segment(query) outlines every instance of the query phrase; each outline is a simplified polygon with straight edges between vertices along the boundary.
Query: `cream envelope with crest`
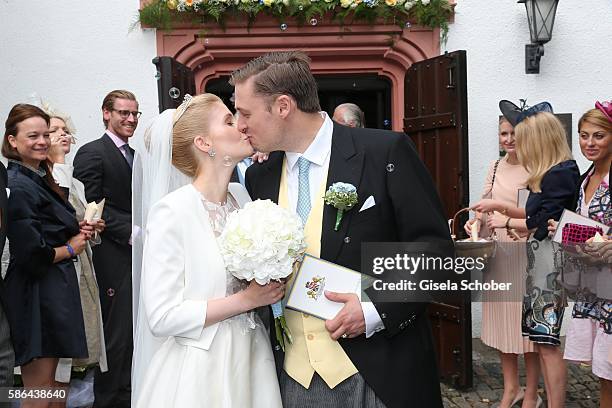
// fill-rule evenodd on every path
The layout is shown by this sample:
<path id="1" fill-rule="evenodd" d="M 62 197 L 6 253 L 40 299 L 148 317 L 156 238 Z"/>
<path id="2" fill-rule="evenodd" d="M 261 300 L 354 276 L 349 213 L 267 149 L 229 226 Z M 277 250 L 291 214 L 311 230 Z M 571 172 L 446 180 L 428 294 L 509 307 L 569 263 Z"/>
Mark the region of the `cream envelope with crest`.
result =
<path id="1" fill-rule="evenodd" d="M 344 305 L 343 303 L 334 302 L 326 298 L 324 292 L 328 290 L 341 293 L 354 293 L 361 299 L 361 287 L 362 275 L 358 272 L 322 259 L 306 255 L 297 272 L 286 300 L 286 307 L 327 320 L 334 318 Z"/>

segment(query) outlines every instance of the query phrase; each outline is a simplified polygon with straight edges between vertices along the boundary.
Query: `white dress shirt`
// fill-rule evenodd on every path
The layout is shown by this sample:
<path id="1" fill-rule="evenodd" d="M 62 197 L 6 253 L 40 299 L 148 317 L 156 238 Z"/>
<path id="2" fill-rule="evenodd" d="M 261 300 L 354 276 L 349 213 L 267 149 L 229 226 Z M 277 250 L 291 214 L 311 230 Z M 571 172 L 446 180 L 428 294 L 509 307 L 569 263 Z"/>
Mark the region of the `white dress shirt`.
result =
<path id="1" fill-rule="evenodd" d="M 299 157 L 303 157 L 311 162 L 309 169 L 309 186 L 311 199 L 311 203 L 315 201 L 324 176 L 328 172 L 332 144 L 333 122 L 325 112 L 320 112 L 324 120 L 322 125 L 311 144 L 308 147 L 303 154 L 294 152 L 286 152 L 287 165 L 286 168 L 286 173 L 288 196 L 288 201 L 290 208 L 297 212 L 297 204 L 299 180 L 298 179 L 299 171 L 297 163 Z M 376 332 L 384 329 L 384 325 L 375 307 L 371 302 L 361 302 L 363 312 L 366 326 L 366 337 L 369 337 Z"/>
<path id="2" fill-rule="evenodd" d="M 246 172 L 248 168 L 252 163 L 252 159 L 251 157 L 247 157 L 237 163 L 236 169 L 238 173 L 239 182 L 244 186 L 245 186 L 245 182 Z"/>

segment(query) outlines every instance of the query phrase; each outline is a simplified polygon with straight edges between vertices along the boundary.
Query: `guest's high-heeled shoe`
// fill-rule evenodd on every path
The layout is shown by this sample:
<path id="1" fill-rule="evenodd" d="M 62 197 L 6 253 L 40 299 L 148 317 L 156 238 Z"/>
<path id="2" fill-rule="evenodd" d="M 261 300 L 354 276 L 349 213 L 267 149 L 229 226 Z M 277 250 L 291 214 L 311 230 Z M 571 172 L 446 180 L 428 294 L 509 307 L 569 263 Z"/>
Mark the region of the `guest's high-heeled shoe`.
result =
<path id="1" fill-rule="evenodd" d="M 537 395 L 537 399 L 536 401 L 535 408 L 540 408 L 543 403 L 543 401 L 542 397 L 538 394 Z"/>
<path id="2" fill-rule="evenodd" d="M 536 408 L 540 408 L 540 407 L 543 403 L 543 401 L 540 395 L 538 393 L 537 397 Z"/>
<path id="3" fill-rule="evenodd" d="M 512 407 L 516 404 L 524 399 L 525 393 L 525 389 L 522 387 L 520 387 L 519 390 L 516 395 L 512 402 L 511 401 L 510 407 Z"/>
<path id="4" fill-rule="evenodd" d="M 513 407 L 519 402 L 523 400 L 525 395 L 525 391 L 523 387 L 520 387 L 515 396 L 509 407 Z M 492 406 L 492 408 L 499 408 L 501 405 L 501 403 L 497 403 Z"/>

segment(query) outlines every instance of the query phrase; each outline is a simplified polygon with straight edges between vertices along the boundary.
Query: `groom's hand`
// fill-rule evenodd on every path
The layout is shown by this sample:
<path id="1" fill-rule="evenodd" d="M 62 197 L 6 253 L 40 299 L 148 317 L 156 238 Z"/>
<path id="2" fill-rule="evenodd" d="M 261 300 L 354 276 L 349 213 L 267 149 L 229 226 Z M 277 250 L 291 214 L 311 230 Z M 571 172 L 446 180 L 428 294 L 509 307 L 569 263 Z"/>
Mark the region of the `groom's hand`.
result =
<path id="1" fill-rule="evenodd" d="M 329 333 L 332 339 L 336 340 L 342 337 L 356 337 L 365 333 L 366 327 L 365 320 L 360 300 L 356 294 L 352 293 L 340 293 L 329 291 L 325 291 L 325 296 L 331 301 L 344 303 L 344 307 L 339 311 L 335 318 L 325 322 L 325 326 Z"/>

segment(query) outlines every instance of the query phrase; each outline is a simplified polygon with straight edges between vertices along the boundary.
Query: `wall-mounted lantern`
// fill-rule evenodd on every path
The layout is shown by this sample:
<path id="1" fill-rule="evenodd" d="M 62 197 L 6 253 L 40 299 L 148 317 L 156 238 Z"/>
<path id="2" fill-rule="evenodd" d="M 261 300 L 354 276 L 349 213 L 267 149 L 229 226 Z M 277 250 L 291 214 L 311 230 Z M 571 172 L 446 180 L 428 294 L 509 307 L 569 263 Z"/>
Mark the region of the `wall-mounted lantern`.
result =
<path id="1" fill-rule="evenodd" d="M 525 68 L 527 74 L 538 74 L 540 69 L 540 60 L 544 53 L 544 44 L 551 40 L 556 11 L 559 0 L 519 0 L 518 3 L 524 3 L 526 8 L 528 19 L 531 40 L 531 44 L 525 45 Z"/>

